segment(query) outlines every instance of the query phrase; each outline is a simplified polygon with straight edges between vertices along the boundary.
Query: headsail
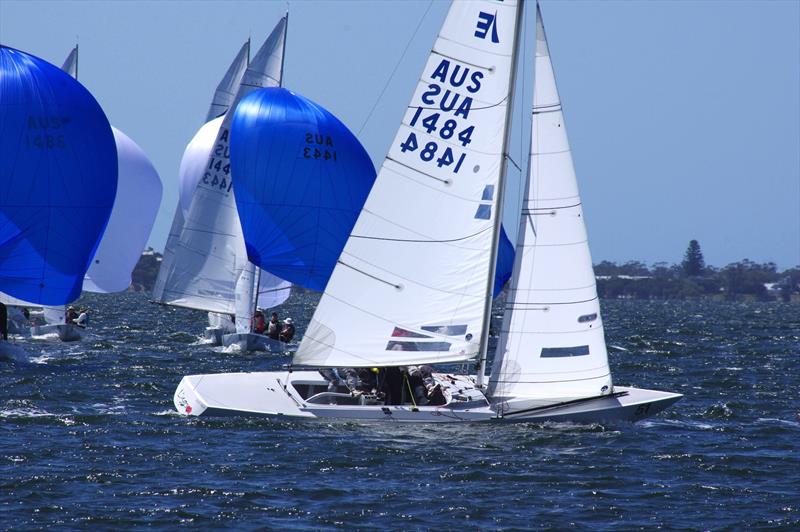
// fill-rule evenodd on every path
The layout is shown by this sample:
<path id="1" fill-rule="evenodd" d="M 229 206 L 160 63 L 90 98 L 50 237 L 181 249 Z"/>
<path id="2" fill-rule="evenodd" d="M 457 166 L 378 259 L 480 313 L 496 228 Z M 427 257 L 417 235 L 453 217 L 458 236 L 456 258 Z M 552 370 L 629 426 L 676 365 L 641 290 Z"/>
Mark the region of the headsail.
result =
<path id="1" fill-rule="evenodd" d="M 164 281 L 159 300 L 165 303 L 208 311 L 234 314 L 235 286 L 243 268 L 248 264 L 232 188 L 229 153 L 229 129 L 233 113 L 227 112 L 223 118 L 203 174 L 195 190 L 173 258 L 164 274 L 170 277 Z M 282 63 L 286 24 L 285 17 L 277 25 L 248 66 L 231 107 L 234 108 L 240 99 L 256 88 L 279 85 L 282 73 Z"/>
<path id="2" fill-rule="evenodd" d="M 294 359 L 297 364 L 340 366 L 380 366 L 465 360 L 476 356 L 483 328 L 483 317 L 491 270 L 497 191 L 504 157 L 502 150 L 506 133 L 517 26 L 522 14 L 517 1 L 477 1 L 453 2 L 397 134 Z"/>
<path id="3" fill-rule="evenodd" d="M 537 8 L 537 35 L 531 153 L 525 198 L 523 203 L 515 265 L 500 339 L 490 380 L 489 393 L 495 399 L 527 397 L 561 400 L 600 395 L 611 390 L 611 378 L 598 299 L 577 184 L 559 97 L 540 13 Z"/>
<path id="4" fill-rule="evenodd" d="M 4 186 L 0 194 L 0 290 L 13 297 L 36 304 L 57 305 L 72 301 L 79 297 L 84 276 L 105 229 L 113 206 L 117 184 L 117 158 L 113 135 L 108 120 L 92 95 L 79 83 L 54 65 L 18 50 L 0 46 L 0 113 L 3 119 L 0 125 L 0 170 Z"/>
<path id="5" fill-rule="evenodd" d="M 231 129 L 231 163 L 236 180 L 235 189 L 237 206 L 250 261 L 267 271 L 300 286 L 320 291 L 324 289 L 375 179 L 375 169 L 366 151 L 352 132 L 332 114 L 314 102 L 283 88 L 269 88 L 253 92 L 238 104 Z"/>

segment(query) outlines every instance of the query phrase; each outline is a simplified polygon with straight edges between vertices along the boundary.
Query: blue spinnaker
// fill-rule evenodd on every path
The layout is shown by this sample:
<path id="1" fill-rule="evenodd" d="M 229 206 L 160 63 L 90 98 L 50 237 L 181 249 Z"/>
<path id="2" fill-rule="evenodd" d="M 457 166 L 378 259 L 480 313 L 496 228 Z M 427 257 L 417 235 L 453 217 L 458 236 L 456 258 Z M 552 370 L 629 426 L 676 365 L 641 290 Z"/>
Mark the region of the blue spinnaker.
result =
<path id="1" fill-rule="evenodd" d="M 11 48 L 0 46 L 0 291 L 22 300 L 45 305 L 61 305 L 75 300 L 80 295 L 83 279 L 104 231 L 114 202 L 117 183 L 117 156 L 113 134 L 107 118 L 94 98 L 81 84 L 57 67 L 39 58 Z"/>
<path id="2" fill-rule="evenodd" d="M 230 146 L 233 187 L 249 260 L 261 268 L 294 284 L 320 291 L 324 289 L 375 180 L 376 172 L 366 150 L 342 122 L 318 104 L 283 88 L 266 88 L 251 93 L 238 104 L 232 121 Z"/>
<path id="3" fill-rule="evenodd" d="M 514 246 L 508 237 L 503 226 L 501 226 L 501 232 L 496 265 L 493 293 L 493 297 L 496 298 L 502 290 L 505 284 L 510 278 L 512 274 L 514 264 L 515 252 Z"/>

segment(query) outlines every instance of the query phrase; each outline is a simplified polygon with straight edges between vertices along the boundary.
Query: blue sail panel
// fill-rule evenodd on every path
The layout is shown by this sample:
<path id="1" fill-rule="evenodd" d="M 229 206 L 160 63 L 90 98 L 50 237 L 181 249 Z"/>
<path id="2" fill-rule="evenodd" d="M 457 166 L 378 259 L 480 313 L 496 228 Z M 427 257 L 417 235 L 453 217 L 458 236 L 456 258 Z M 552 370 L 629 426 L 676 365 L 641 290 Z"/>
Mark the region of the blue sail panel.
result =
<path id="1" fill-rule="evenodd" d="M 501 232 L 498 250 L 493 291 L 493 297 L 496 298 L 501 292 L 505 284 L 511 277 L 514 265 L 515 251 L 514 247 L 507 235 L 503 226 L 501 226 Z"/>
<path id="2" fill-rule="evenodd" d="M 0 45 L 0 212 L 0 291 L 22 300 L 45 305 L 63 305 L 79 297 L 83 279 L 105 229 L 115 198 L 117 182 L 117 157 L 113 134 L 107 118 L 94 98 L 81 84 L 57 67 L 35 56 Z"/>
<path id="3" fill-rule="evenodd" d="M 231 128 L 231 171 L 237 208 L 242 226 L 249 260 L 265 270 L 294 284 L 320 291 L 324 289 L 375 180 L 376 172 L 366 150 L 342 122 L 318 104 L 283 88 L 266 88 L 251 93 L 237 105 Z"/>

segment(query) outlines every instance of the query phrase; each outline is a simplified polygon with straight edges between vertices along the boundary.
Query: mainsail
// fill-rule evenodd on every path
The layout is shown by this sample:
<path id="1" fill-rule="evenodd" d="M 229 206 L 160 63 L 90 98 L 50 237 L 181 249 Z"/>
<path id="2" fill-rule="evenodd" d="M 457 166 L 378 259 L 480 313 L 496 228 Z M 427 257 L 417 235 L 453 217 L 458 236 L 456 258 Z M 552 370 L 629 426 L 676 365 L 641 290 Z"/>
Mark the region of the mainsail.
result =
<path id="1" fill-rule="evenodd" d="M 497 207 L 511 94 L 517 32 L 522 10 L 516 1 L 501 2 L 479 0 L 453 3 L 436 41 L 408 109 L 371 192 L 337 264 L 294 359 L 295 364 L 330 366 L 381 366 L 467 360 L 477 354 L 484 329 L 484 313 L 494 266 L 495 220 L 499 214 Z"/>
<path id="2" fill-rule="evenodd" d="M 216 90 L 206 118 L 206 122 L 210 121 L 225 114 L 234 102 L 242 77 L 248 65 L 250 49 L 250 40 L 249 39 L 243 45 L 228 69 L 223 78 L 218 85 Z"/>
<path id="3" fill-rule="evenodd" d="M 489 395 L 500 400 L 506 397 L 525 397 L 562 400 L 599 395 L 611 389 L 611 379 L 594 276 L 575 173 L 541 15 L 537 6 L 537 34 L 531 150 L 525 197 L 522 208 L 515 264 L 501 333 L 489 385 Z"/>
<path id="4" fill-rule="evenodd" d="M 229 129 L 233 113 L 228 109 L 223 118 L 203 174 L 194 192 L 181 234 L 169 264 L 161 264 L 167 278 L 159 288 L 158 299 L 165 303 L 214 312 L 235 314 L 235 285 L 248 263 L 233 195 L 229 153 Z M 236 96 L 230 105 L 234 108 L 240 99 L 255 89 L 270 86 L 279 86 L 282 74 L 286 20 L 284 16 L 257 53 L 243 75 Z"/>
<path id="5" fill-rule="evenodd" d="M 11 48 L 0 46 L 0 159 L 0 174 L 4 185 L 0 194 L 0 290 L 12 297 L 36 304 L 59 305 L 79 297 L 84 277 L 108 222 L 117 189 L 117 157 L 112 130 L 100 106 L 85 88 L 63 71 L 41 59 Z"/>

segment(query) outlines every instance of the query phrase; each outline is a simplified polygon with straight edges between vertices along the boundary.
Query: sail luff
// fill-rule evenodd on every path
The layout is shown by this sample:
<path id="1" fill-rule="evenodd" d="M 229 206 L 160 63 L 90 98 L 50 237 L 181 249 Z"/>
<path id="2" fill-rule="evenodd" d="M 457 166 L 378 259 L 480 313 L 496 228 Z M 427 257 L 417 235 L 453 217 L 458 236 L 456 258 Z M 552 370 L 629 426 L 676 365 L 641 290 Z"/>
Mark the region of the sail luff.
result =
<path id="1" fill-rule="evenodd" d="M 482 331 L 480 343 L 479 359 L 476 370 L 476 385 L 480 388 L 484 385 L 491 317 L 492 304 L 494 299 L 495 274 L 497 265 L 497 257 L 501 233 L 503 208 L 505 192 L 505 181 L 508 165 L 508 147 L 512 131 L 511 123 L 512 119 L 519 49 L 521 45 L 520 39 L 524 18 L 524 0 L 519 0 L 517 8 L 517 19 L 511 63 L 512 67 L 510 73 L 505 124 L 506 128 L 502 150 L 503 160 L 500 175 L 498 179 L 497 198 L 496 202 L 489 270 L 484 308 Z"/>

